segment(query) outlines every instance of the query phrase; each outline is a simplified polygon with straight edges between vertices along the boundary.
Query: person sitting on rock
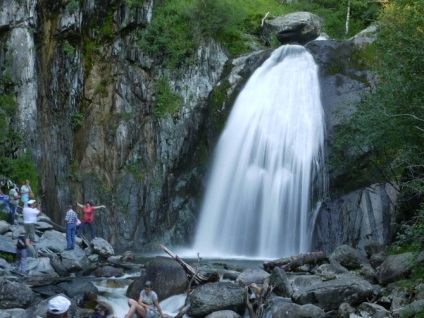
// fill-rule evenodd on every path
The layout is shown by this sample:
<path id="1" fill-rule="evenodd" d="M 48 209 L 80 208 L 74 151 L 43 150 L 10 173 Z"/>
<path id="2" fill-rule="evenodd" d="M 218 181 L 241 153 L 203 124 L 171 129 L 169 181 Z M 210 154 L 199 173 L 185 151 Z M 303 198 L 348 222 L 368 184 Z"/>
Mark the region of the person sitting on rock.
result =
<path id="1" fill-rule="evenodd" d="M 162 317 L 169 317 L 163 314 L 161 307 L 160 307 L 157 294 L 152 290 L 152 285 L 151 281 L 146 281 L 144 285 L 144 290 L 141 291 L 138 301 L 131 299 L 128 300 L 128 304 L 130 308 L 128 312 L 124 318 L 131 318 L 134 314 L 138 314 L 140 316 L 144 318 L 154 318 L 159 316 Z"/>

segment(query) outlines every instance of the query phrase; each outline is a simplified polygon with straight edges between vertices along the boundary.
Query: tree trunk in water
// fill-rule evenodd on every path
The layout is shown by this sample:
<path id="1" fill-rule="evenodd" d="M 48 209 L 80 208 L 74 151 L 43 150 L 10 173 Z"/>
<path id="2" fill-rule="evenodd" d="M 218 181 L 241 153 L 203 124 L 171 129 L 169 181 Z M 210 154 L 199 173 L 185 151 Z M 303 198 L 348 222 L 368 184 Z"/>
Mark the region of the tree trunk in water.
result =
<path id="1" fill-rule="evenodd" d="M 281 258 L 273 261 L 268 262 L 264 262 L 264 269 L 270 273 L 274 267 L 280 267 L 285 270 L 290 271 L 300 266 L 307 264 L 328 263 L 328 258 L 324 252 L 309 252 L 311 253 L 299 254 L 300 255 L 285 258 Z"/>
<path id="2" fill-rule="evenodd" d="M 161 244 L 158 246 L 163 250 L 181 265 L 187 274 L 190 278 L 190 279 L 193 278 L 194 282 L 196 285 L 205 284 L 211 282 L 215 282 L 219 281 L 219 273 L 215 272 L 211 273 L 211 275 L 209 276 L 205 276 L 200 274 L 199 275 L 197 270 L 196 270 L 191 266 L 182 260 L 175 254 L 172 252 L 167 248 Z"/>

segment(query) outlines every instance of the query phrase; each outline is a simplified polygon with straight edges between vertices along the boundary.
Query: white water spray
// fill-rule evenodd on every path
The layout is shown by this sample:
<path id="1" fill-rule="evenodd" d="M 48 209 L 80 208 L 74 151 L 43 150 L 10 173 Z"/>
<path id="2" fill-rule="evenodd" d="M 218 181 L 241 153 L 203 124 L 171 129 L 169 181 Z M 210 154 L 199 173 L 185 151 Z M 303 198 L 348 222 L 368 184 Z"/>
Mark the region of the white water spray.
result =
<path id="1" fill-rule="evenodd" d="M 308 251 L 310 244 L 310 227 L 308 219 L 312 217 L 312 186 L 323 163 L 322 152 L 324 137 L 324 117 L 320 97 L 320 91 L 317 73 L 317 67 L 312 56 L 300 45 L 286 45 L 277 49 L 251 77 L 237 99 L 217 146 L 194 245 L 195 250 L 205 257 L 251 257 L 274 258 L 289 256 Z"/>

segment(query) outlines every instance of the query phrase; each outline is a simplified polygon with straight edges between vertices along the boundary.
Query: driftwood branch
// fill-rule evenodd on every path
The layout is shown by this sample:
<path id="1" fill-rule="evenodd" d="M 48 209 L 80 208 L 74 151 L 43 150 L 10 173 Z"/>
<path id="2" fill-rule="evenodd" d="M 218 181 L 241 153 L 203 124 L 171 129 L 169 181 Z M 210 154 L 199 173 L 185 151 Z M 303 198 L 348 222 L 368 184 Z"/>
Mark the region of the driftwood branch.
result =
<path id="1" fill-rule="evenodd" d="M 248 286 L 245 286 L 246 296 L 246 306 L 248 310 L 249 314 L 249 318 L 260 318 L 264 316 L 264 312 L 268 305 L 267 300 L 269 295 L 272 291 L 274 287 L 269 284 L 271 278 L 267 277 L 264 280 L 262 287 L 257 286 L 254 282 Z M 249 290 L 254 294 L 254 297 L 250 297 Z"/>
<path id="2" fill-rule="evenodd" d="M 245 293 L 246 305 L 248 309 L 249 315 L 250 318 L 254 318 L 255 316 L 255 314 L 252 303 L 250 302 L 249 295 L 249 289 L 246 285 L 245 287 Z"/>
<path id="3" fill-rule="evenodd" d="M 215 272 L 213 273 L 209 276 L 205 276 L 200 274 L 191 266 L 182 260 L 175 254 L 172 252 L 167 248 L 161 244 L 161 245 L 158 246 L 163 250 L 180 264 L 183 268 L 187 274 L 190 279 L 196 284 L 199 285 L 211 282 L 215 282 L 219 281 L 219 274 Z"/>
<path id="4" fill-rule="evenodd" d="M 187 294 L 184 305 L 182 307 L 179 311 L 175 318 L 182 318 L 188 311 L 190 307 L 191 302 L 190 304 L 192 289 L 192 285 L 196 276 L 194 275 L 190 279 L 187 290 Z M 200 256 L 198 252 L 197 254 L 197 265 L 195 270 L 195 274 L 197 275 L 200 267 Z"/>
<path id="5" fill-rule="evenodd" d="M 281 258 L 273 261 L 268 262 L 264 262 L 264 269 L 270 273 L 275 267 L 280 267 L 285 270 L 290 271 L 300 266 L 307 264 L 315 264 L 328 262 L 328 258 L 324 252 L 309 252 L 311 253 L 299 254 L 300 255 L 285 258 Z"/>
<path id="6" fill-rule="evenodd" d="M 264 311 L 266 309 L 267 305 L 267 299 L 269 295 L 272 291 L 274 287 L 274 286 L 269 284 L 270 280 L 270 278 L 268 277 L 264 279 L 264 280 L 262 288 L 260 291 L 259 295 L 258 304 L 255 315 L 255 318 L 259 318 L 263 317 Z"/>

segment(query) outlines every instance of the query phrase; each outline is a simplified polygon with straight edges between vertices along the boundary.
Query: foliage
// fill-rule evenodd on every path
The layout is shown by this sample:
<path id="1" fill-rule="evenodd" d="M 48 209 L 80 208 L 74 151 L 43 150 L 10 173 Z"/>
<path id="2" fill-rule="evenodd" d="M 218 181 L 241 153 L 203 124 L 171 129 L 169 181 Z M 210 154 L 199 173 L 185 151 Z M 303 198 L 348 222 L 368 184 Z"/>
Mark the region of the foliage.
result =
<path id="1" fill-rule="evenodd" d="M 246 18 L 246 12 L 243 6 L 238 3 L 241 1 L 219 0 L 197 0 L 187 4 L 185 10 L 188 18 L 190 18 L 192 31 L 194 38 L 197 43 L 214 37 L 219 38 L 225 37 L 227 33 L 232 34 L 239 32 L 241 24 Z"/>
<path id="2" fill-rule="evenodd" d="M 31 159 L 31 151 L 27 150 L 25 154 L 21 155 L 16 158 L 12 160 L 8 160 L 5 166 L 0 167 L 0 174 L 3 175 L 8 176 L 8 178 L 20 186 L 24 180 L 28 179 L 32 183 L 30 183 L 32 191 L 36 194 L 39 186 L 38 182 L 39 178 L 35 163 Z"/>
<path id="3" fill-rule="evenodd" d="M 0 175 L 7 177 L 17 184 L 20 185 L 23 180 L 28 179 L 32 182 L 33 191 L 36 191 L 38 187 L 38 177 L 35 166 L 30 159 L 30 151 L 25 155 L 20 154 L 23 146 L 23 139 L 22 134 L 16 124 L 16 119 L 15 115 L 17 106 L 16 103 L 14 91 L 14 85 L 9 76 L 4 76 L 0 82 L 0 167 Z"/>
<path id="4" fill-rule="evenodd" d="M 67 5 L 66 7 L 66 11 L 67 9 L 71 14 L 77 12 L 75 11 L 79 10 L 79 4 L 77 0 L 70 0 Z"/>
<path id="5" fill-rule="evenodd" d="M 295 11 L 308 11 L 316 14 L 324 19 L 324 31 L 334 38 L 344 38 L 352 36 L 362 30 L 375 20 L 380 8 L 381 4 L 375 1 L 351 0 L 351 15 L 349 25 L 349 33 L 345 35 L 347 1 L 329 0 L 300 0 L 289 3 L 279 0 L 163 0 L 155 3 L 154 12 L 154 18 L 140 38 L 139 43 L 142 49 L 146 52 L 164 57 L 164 62 L 169 69 L 175 67 L 182 63 L 190 63 L 194 57 L 194 53 L 201 43 L 212 38 L 218 41 L 225 46 L 230 54 L 237 55 L 249 52 L 251 39 L 246 36 L 247 34 L 259 36 L 261 32 L 261 24 L 266 15 L 268 19 Z M 131 8 L 141 5 L 140 0 L 124 0 Z M 279 46 L 278 41 L 272 45 Z"/>
<path id="6" fill-rule="evenodd" d="M 189 21 L 184 13 L 184 0 L 175 0 L 171 1 L 167 1 L 162 4 L 155 7 L 155 15 L 151 22 L 148 26 L 139 44 L 144 51 L 159 56 L 165 56 L 164 62 L 168 68 L 172 68 L 182 63 L 189 63 L 193 56 L 195 48 L 193 38 L 191 32 Z"/>
<path id="7" fill-rule="evenodd" d="M 127 167 L 128 171 L 138 180 L 142 180 L 148 175 L 149 171 L 147 167 L 143 164 L 142 159 L 140 156 L 136 156 L 131 162 L 128 162 Z"/>
<path id="8" fill-rule="evenodd" d="M 70 124 L 72 129 L 76 129 L 82 126 L 84 120 L 85 114 L 77 111 L 75 111 L 70 114 L 71 119 Z"/>
<path id="9" fill-rule="evenodd" d="M 38 187 L 38 176 L 35 165 L 31 160 L 29 149 L 24 155 L 23 150 L 24 135 L 19 128 L 18 121 L 16 117 L 17 105 L 15 97 L 15 84 L 10 75 L 5 71 L 0 79 L 0 175 L 8 178 L 19 185 L 24 180 L 29 179 L 32 183 L 31 185 L 35 194 Z"/>
<path id="10" fill-rule="evenodd" d="M 104 97 L 107 96 L 107 89 L 108 81 L 104 79 L 103 79 L 95 89 L 94 94 L 99 94 Z"/>
<path id="11" fill-rule="evenodd" d="M 64 52 L 69 55 L 73 57 L 76 53 L 76 49 L 69 43 L 70 42 L 66 40 L 64 44 Z"/>
<path id="12" fill-rule="evenodd" d="M 420 251 L 424 250 L 424 204 L 422 204 L 416 216 L 402 224 L 400 229 L 397 234 L 396 240 L 394 244 L 394 249 L 398 250 L 407 251 Z"/>
<path id="13" fill-rule="evenodd" d="M 162 118 L 167 114 L 171 114 L 180 108 L 181 108 L 184 102 L 182 96 L 172 91 L 172 90 L 168 83 L 168 77 L 167 75 L 155 82 L 155 93 L 156 91 L 155 100 L 153 106 L 153 114 L 155 117 Z"/>
<path id="14" fill-rule="evenodd" d="M 374 22 L 378 15 L 381 7 L 380 3 L 376 1 L 350 0 L 351 9 L 350 13 L 349 28 L 348 34 L 345 34 L 346 26 L 347 7 L 348 1 L 330 0 L 297 0 L 291 6 L 291 10 L 296 11 L 306 11 L 314 13 L 323 18 L 323 26 L 324 32 L 337 39 L 342 39 L 353 36 Z"/>
<path id="15" fill-rule="evenodd" d="M 0 220 L 8 222 L 9 218 L 9 212 L 5 210 L 1 209 L 0 210 Z"/>
<path id="16" fill-rule="evenodd" d="M 144 0 L 124 0 L 124 3 L 128 5 L 131 8 L 138 6 L 141 6 L 144 2 Z"/>
<path id="17" fill-rule="evenodd" d="M 242 31 L 250 34 L 259 35 L 260 27 L 265 16 L 269 13 L 266 19 L 271 19 L 281 15 L 286 14 L 293 11 L 290 5 L 283 5 L 283 2 L 280 0 L 244 0 L 241 4 L 246 12 L 246 18 L 243 22 L 243 27 Z"/>
<path id="18" fill-rule="evenodd" d="M 154 8 L 154 18 L 147 28 L 140 42 L 141 48 L 150 54 L 161 55 L 165 57 L 164 62 L 168 68 L 176 67 L 181 63 L 191 63 L 196 50 L 203 41 L 207 41 L 213 38 L 222 43 L 231 54 L 247 53 L 250 49 L 244 33 L 251 33 L 256 32 L 256 28 L 260 26 L 261 20 L 266 13 L 253 14 L 255 5 L 260 3 L 263 10 L 268 10 L 271 6 L 269 2 L 280 8 L 274 11 L 280 13 L 282 7 L 277 0 L 270 1 L 258 0 L 168 0 L 163 1 Z"/>
<path id="19" fill-rule="evenodd" d="M 331 149 L 331 164 L 333 171 L 342 170 L 351 171 L 344 179 L 357 180 L 379 177 L 381 181 L 395 182 L 400 190 L 399 198 L 405 220 L 411 218 L 410 213 L 419 212 L 417 217 L 422 218 L 422 206 L 424 195 L 424 159 L 422 149 L 424 149 L 424 119 L 423 115 L 424 97 L 424 28 L 424 3 L 411 0 L 392 0 L 384 8 L 379 18 L 381 30 L 375 45 L 379 63 L 374 66 L 379 80 L 372 94 L 365 96 L 357 106 L 356 112 L 349 117 L 344 118 L 334 137 Z M 413 237 L 413 233 L 421 233 L 421 228 L 416 226 L 403 233 Z M 416 248 L 422 249 L 422 244 Z"/>
<path id="20" fill-rule="evenodd" d="M 22 138 L 16 123 L 15 113 L 17 108 L 16 100 L 15 99 L 14 84 L 10 76 L 6 72 L 0 80 L 0 167 L 4 165 L 4 162 L 10 158 L 16 157 L 17 152 L 22 141 Z"/>
<path id="21" fill-rule="evenodd" d="M 4 259 L 9 263 L 14 263 L 16 260 L 15 254 L 5 252 L 1 251 L 0 252 L 0 258 Z"/>

